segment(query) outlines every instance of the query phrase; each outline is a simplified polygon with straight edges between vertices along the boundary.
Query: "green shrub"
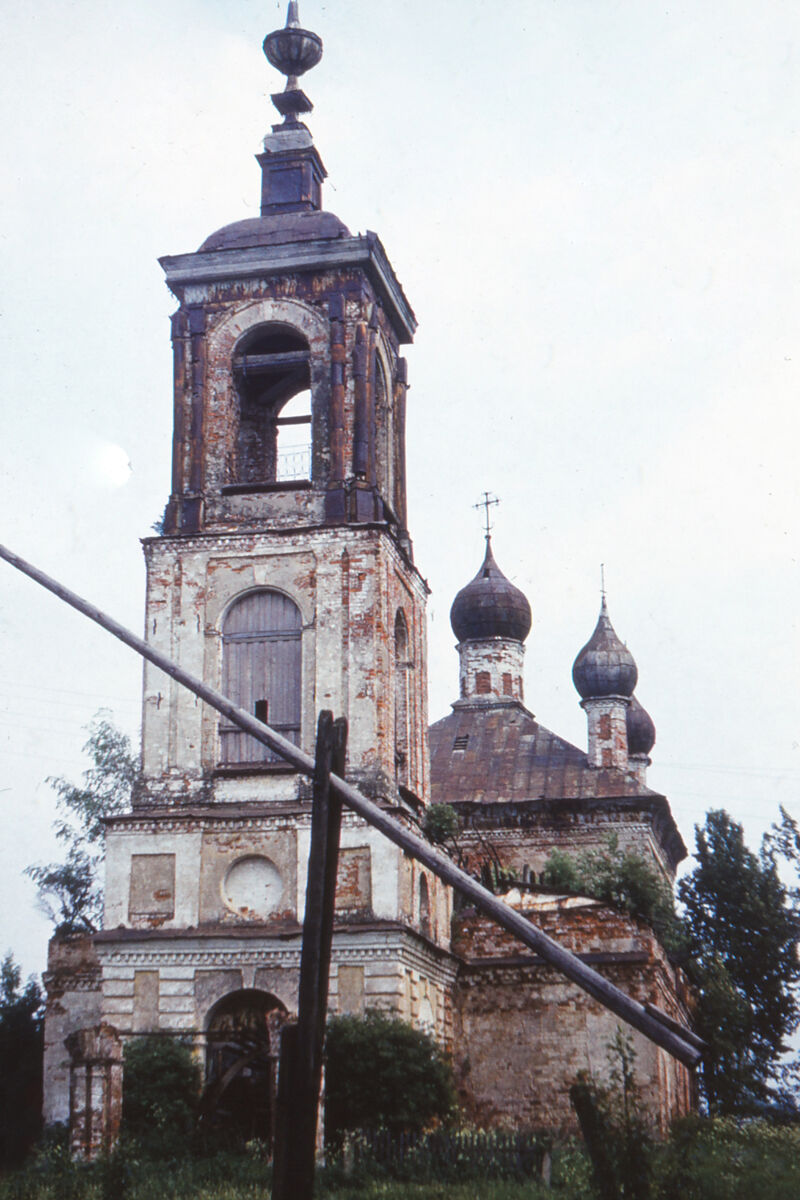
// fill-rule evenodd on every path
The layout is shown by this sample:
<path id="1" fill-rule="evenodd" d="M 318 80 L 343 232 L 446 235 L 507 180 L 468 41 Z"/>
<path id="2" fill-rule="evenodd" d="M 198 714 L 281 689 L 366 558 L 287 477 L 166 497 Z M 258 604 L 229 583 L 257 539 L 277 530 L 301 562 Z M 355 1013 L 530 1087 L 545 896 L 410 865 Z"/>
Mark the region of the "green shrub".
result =
<path id="1" fill-rule="evenodd" d="M 335 1017 L 329 1022 L 326 1041 L 326 1074 L 325 1115 L 326 1137 L 332 1145 L 340 1144 L 345 1130 L 384 1128 L 394 1133 L 422 1130 L 448 1120 L 455 1112 L 455 1092 L 450 1064 L 433 1038 L 403 1021 L 370 1010 L 363 1017 L 351 1016 Z"/>
<path id="2" fill-rule="evenodd" d="M 133 1142 L 145 1155 L 158 1158 L 181 1156 L 191 1149 L 201 1082 L 200 1070 L 187 1043 L 171 1037 L 149 1035 L 126 1044 L 124 1056 L 122 1131 L 123 1142 Z"/>
<path id="3" fill-rule="evenodd" d="M 687 935 L 682 923 L 676 915 L 672 890 L 664 878 L 649 861 L 636 852 L 621 850 L 615 834 L 607 839 L 604 849 L 586 851 L 576 856 L 571 856 L 557 850 L 550 853 L 541 876 L 542 885 L 555 890 L 592 897 L 648 922 L 670 953 L 683 955 L 687 944 Z"/>
<path id="4" fill-rule="evenodd" d="M 739 1121 L 729 1118 L 708 1119 L 693 1117 L 676 1123 L 669 1141 L 662 1151 L 657 1164 L 659 1200 L 670 1200 L 678 1195 L 683 1200 L 751 1200 L 755 1195 L 770 1200 L 796 1200 L 800 1193 L 800 1129 L 796 1126 L 785 1127 L 765 1121 Z"/>
<path id="5" fill-rule="evenodd" d="M 430 841 L 436 844 L 443 844 L 455 837 L 459 829 L 459 819 L 455 810 L 451 805 L 443 804 L 433 804 L 426 808 L 423 821 L 423 831 Z"/>

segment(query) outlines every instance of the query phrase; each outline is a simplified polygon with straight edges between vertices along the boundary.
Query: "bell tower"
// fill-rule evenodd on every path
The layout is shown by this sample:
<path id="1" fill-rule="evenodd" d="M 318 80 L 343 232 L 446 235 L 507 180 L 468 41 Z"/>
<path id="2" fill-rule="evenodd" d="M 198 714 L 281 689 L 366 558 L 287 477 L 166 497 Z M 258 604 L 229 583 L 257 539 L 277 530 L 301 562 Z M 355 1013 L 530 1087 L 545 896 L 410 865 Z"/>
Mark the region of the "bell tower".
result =
<path id="1" fill-rule="evenodd" d="M 400 349 L 414 337 L 415 317 L 376 234 L 355 235 L 322 205 L 324 166 L 303 118 L 313 108 L 298 81 L 322 56 L 320 37 L 302 28 L 294 1 L 285 27 L 265 38 L 266 58 L 287 77 L 286 89 L 271 98 L 282 119 L 265 137 L 261 165 L 261 216 L 218 229 L 196 251 L 160 260 L 178 307 L 173 317 L 174 411 L 172 490 L 160 535 L 145 540 L 147 640 L 313 755 L 318 712 L 326 708 L 349 720 L 346 777 L 404 821 L 418 820 L 428 796 L 425 582 L 414 565 L 406 518 L 405 451 L 406 364 Z M 148 664 L 143 677 L 143 778 L 131 813 L 107 822 L 104 929 L 91 940 L 99 962 L 94 1016 L 122 1037 L 153 1031 L 191 1035 L 205 1055 L 209 1095 L 231 1087 L 240 1113 L 261 1113 L 258 1136 L 269 1138 L 278 1028 L 296 1008 L 310 830 L 310 785 L 292 767 Z M 440 882 L 351 813 L 343 821 L 330 992 L 334 1012 L 384 1008 L 448 1036 L 454 963 L 448 952 L 451 896 Z M 68 1110 L 84 1060 L 66 1058 L 63 1040 L 79 1026 L 70 1014 L 51 1025 L 50 1116 L 83 1129 L 81 1112 Z M 228 1058 L 234 1029 L 257 1031 L 266 1075 L 253 1083 Z"/>
<path id="2" fill-rule="evenodd" d="M 174 373 L 173 482 L 161 537 L 147 541 L 148 635 L 179 658 L 185 657 L 238 701 L 311 751 L 317 710 L 327 706 L 349 718 L 351 775 L 380 799 L 413 803 L 425 795 L 427 762 L 424 686 L 426 586 L 414 566 L 406 516 L 405 422 L 407 370 L 400 348 L 412 340 L 417 322 L 376 234 L 354 236 L 337 217 L 321 208 L 325 168 L 303 118 L 313 108 L 298 79 L 323 56 L 320 37 L 300 27 L 296 3 L 291 3 L 286 27 L 267 36 L 263 47 L 269 62 L 287 77 L 286 89 L 271 98 L 283 120 L 272 128 L 257 159 L 261 169 L 261 216 L 220 228 L 196 252 L 161 259 L 168 285 L 180 304 L 172 322 Z M 223 726 L 148 668 L 145 695 L 145 794 L 153 804 L 211 796 L 220 801 L 242 792 L 241 768 L 277 773 L 269 752 Z"/>

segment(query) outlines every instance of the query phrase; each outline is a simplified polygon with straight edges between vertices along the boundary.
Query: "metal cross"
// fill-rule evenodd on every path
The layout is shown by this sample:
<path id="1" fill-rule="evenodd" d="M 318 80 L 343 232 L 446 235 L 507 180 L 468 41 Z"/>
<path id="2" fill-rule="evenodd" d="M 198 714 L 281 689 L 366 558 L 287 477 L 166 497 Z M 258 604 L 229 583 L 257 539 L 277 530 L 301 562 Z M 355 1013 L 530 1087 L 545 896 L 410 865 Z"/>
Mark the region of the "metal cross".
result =
<path id="1" fill-rule="evenodd" d="M 499 505 L 500 500 L 488 492 L 483 492 L 484 499 L 472 507 L 476 509 L 485 508 L 485 515 L 486 527 L 485 532 L 487 539 L 490 535 L 492 527 L 490 520 L 490 507 Z"/>

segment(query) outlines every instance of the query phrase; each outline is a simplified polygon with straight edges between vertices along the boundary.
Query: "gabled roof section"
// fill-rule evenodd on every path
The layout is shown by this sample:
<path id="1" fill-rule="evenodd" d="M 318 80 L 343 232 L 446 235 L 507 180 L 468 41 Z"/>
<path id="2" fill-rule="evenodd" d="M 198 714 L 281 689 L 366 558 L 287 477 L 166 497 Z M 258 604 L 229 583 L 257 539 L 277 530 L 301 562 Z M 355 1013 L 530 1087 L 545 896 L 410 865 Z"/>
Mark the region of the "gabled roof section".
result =
<path id="1" fill-rule="evenodd" d="M 586 753 L 539 724 L 521 705 L 456 706 L 451 714 L 430 727 L 431 777 L 431 799 L 438 804 L 478 803 L 489 804 L 542 800 L 639 799 L 666 802 L 662 795 L 640 784 L 633 775 L 614 769 L 599 769 L 590 766 Z"/>

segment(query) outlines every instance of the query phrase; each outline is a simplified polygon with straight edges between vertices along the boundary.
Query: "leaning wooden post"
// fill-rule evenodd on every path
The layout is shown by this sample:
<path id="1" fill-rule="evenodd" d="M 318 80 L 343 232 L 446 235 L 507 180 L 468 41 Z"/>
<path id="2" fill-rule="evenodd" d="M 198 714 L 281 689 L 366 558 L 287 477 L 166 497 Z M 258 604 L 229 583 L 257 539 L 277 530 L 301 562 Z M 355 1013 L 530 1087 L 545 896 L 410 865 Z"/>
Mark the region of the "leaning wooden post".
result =
<path id="1" fill-rule="evenodd" d="M 339 776 L 344 776 L 347 724 L 343 718 L 334 722 L 331 712 L 323 710 L 318 721 L 311 832 L 302 948 L 297 1025 L 286 1026 L 282 1035 L 272 1200 L 312 1200 L 325 1026 L 326 1021 L 342 805 L 340 799 L 331 792 L 331 769 Z"/>

